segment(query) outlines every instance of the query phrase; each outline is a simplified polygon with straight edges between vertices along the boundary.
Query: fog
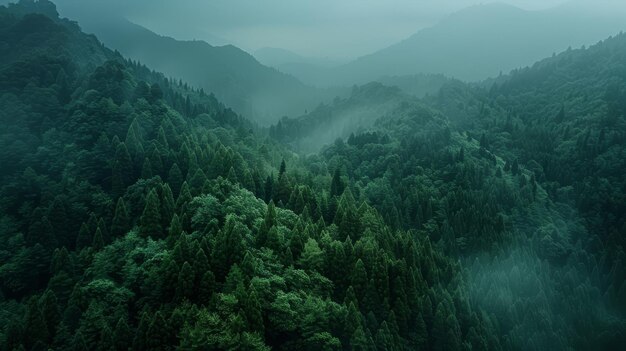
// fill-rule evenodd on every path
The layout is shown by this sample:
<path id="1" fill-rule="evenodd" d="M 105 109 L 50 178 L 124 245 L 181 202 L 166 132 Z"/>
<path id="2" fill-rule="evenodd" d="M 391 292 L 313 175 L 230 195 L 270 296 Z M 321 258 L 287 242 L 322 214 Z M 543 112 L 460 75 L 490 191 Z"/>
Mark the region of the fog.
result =
<path id="1" fill-rule="evenodd" d="M 438 1 L 416 0 L 297 0 L 293 1 L 283 0 L 191 0 L 175 1 L 153 0 L 57 0 L 57 5 L 62 16 L 79 19 L 89 12 L 101 15 L 105 12 L 123 16 L 158 33 L 180 39 L 201 39 L 213 44 L 234 44 L 251 53 L 263 47 L 274 47 L 286 49 L 305 56 L 328 57 L 338 59 L 347 59 L 365 55 L 401 40 L 421 29 L 432 25 L 451 13 L 472 5 L 492 2 L 473 0 L 446 0 Z M 509 0 L 503 2 L 529 10 L 545 9 L 562 4 L 566 0 Z"/>
<path id="2" fill-rule="evenodd" d="M 200 349 L 291 350 L 622 350 L 626 341 L 626 0 L 605 0 L 283 0 L 0 0 L 0 19 L 0 203 L 0 350 Z"/>

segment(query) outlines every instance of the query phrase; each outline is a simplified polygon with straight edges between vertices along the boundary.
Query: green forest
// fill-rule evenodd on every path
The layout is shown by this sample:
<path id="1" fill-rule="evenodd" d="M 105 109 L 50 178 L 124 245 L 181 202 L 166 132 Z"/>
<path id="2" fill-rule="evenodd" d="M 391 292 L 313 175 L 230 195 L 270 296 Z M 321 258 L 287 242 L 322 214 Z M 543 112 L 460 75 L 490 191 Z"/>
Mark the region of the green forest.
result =
<path id="1" fill-rule="evenodd" d="M 378 83 L 354 87 L 350 96 L 340 97 L 298 117 L 285 117 L 270 127 L 261 126 L 227 107 L 209 92 L 153 70 L 106 47 L 71 20 L 60 18 L 52 2 L 24 0 L 0 9 L 0 350 L 7 350 L 360 350 L 620 350 L 626 345 L 626 37 L 622 33 L 588 48 L 572 49 L 478 85 L 446 79 L 436 91 L 417 97 Z"/>

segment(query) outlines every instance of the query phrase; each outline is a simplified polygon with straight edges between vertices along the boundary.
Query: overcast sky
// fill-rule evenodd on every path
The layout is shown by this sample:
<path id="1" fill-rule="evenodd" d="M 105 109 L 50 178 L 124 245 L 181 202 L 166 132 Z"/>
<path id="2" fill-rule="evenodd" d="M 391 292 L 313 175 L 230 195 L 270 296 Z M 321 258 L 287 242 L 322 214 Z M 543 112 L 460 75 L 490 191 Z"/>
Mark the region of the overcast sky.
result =
<path id="1" fill-rule="evenodd" d="M 442 18 L 451 13 L 472 5 L 491 2 L 472 0 L 56 0 L 62 15 L 76 18 L 79 11 L 85 11 L 85 6 L 102 12 L 102 6 L 117 14 L 121 14 L 133 21 L 161 34 L 172 36 L 179 39 L 202 39 L 214 44 L 221 44 L 219 38 L 225 42 L 235 44 L 250 52 L 263 47 L 275 47 L 287 49 L 302 55 L 337 58 L 348 58 L 367 54 L 403 39 L 422 28 L 432 25 Z M 529 10 L 541 10 L 562 4 L 567 0 L 504 0 L 504 2 Z"/>

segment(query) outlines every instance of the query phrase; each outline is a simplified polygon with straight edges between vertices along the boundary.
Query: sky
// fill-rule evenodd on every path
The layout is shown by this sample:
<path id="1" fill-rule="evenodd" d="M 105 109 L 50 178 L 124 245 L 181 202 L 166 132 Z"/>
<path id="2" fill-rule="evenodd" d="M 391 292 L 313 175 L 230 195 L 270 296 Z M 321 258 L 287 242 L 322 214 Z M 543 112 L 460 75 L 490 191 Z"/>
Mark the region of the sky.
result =
<path id="1" fill-rule="evenodd" d="M 431 26 L 449 14 L 469 6 L 487 3 L 490 1 L 464 0 L 55 0 L 62 15 L 74 18 L 86 11 L 94 11 L 100 15 L 105 10 L 121 15 L 158 33 L 180 39 L 200 39 L 215 45 L 233 44 L 251 52 L 264 47 L 283 48 L 307 57 L 326 57 L 336 59 L 350 59 L 370 53 L 406 38 L 423 28 Z M 504 0 L 503 2 L 528 10 L 541 10 L 560 5 L 567 0 Z"/>

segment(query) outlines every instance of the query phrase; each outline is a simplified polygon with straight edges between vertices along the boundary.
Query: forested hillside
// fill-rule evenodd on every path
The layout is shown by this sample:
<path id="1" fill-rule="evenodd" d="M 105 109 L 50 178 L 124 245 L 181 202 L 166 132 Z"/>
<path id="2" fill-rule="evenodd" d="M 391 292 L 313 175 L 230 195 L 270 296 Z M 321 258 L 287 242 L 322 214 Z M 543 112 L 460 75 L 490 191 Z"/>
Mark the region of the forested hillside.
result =
<path id="1" fill-rule="evenodd" d="M 451 256 L 461 258 L 474 302 L 497 319 L 505 339 L 520 348 L 592 349 L 617 347 L 616 341 L 624 339 L 624 319 L 626 295 L 624 250 L 626 201 L 624 181 L 625 117 L 623 106 L 625 83 L 622 63 L 626 49 L 626 36 L 618 35 L 587 49 L 571 50 L 498 79 L 487 89 L 456 82 L 445 83 L 439 93 L 419 101 L 407 99 L 375 120 L 353 125 L 354 134 L 327 147 L 320 155 L 332 167 L 339 167 L 361 188 L 369 203 L 380 212 L 388 223 L 397 227 L 414 228 L 437 243 Z M 280 140 L 300 142 L 341 115 L 344 103 L 338 101 L 335 105 L 317 110 L 302 118 L 282 121 L 271 130 Z M 370 96 L 371 110 L 384 107 L 383 103 Z"/>
<path id="2" fill-rule="evenodd" d="M 232 45 L 213 46 L 201 40 L 185 41 L 159 35 L 145 28 L 123 19 L 95 15 L 85 17 L 87 32 L 96 34 L 107 46 L 119 51 L 128 58 L 138 60 L 154 69 L 173 77 L 180 78 L 193 85 L 214 93 L 219 99 L 250 119 L 264 125 L 274 123 L 283 115 L 299 115 L 304 109 L 315 107 L 319 101 L 329 100 L 337 93 L 343 92 L 343 89 L 317 89 L 306 85 L 293 77 L 261 64 L 248 53 Z"/>
<path id="3" fill-rule="evenodd" d="M 352 96 L 321 106 L 299 118 L 286 119 L 264 130 L 229 109 L 211 94 L 169 78 L 104 47 L 96 37 L 83 34 L 76 23 L 59 19 L 51 3 L 21 0 L 19 4 L 0 8 L 0 285 L 0 350 L 573 350 L 616 350 L 626 343 L 625 194 L 624 174 L 626 77 L 622 62 L 626 56 L 626 36 L 620 35 L 588 49 L 569 51 L 498 79 L 489 89 L 447 80 L 438 92 L 421 99 L 378 83 L 353 88 Z"/>
<path id="4" fill-rule="evenodd" d="M 437 348 L 501 348 L 500 339 L 489 317 L 471 305 L 460 266 L 427 239 L 388 224 L 366 201 L 356 185 L 321 162 L 316 170 L 252 128 L 248 123 L 200 91 L 191 90 L 101 47 L 95 38 L 82 35 L 74 24 L 42 15 L 23 14 L 23 4 L 1 9 L 2 26 L 3 50 L 22 53 L 15 56 L 2 55 L 2 198 L 0 282 L 3 350 L 190 349 L 306 349 L 311 350 Z M 92 54 L 94 66 L 87 64 L 73 49 Z"/>

